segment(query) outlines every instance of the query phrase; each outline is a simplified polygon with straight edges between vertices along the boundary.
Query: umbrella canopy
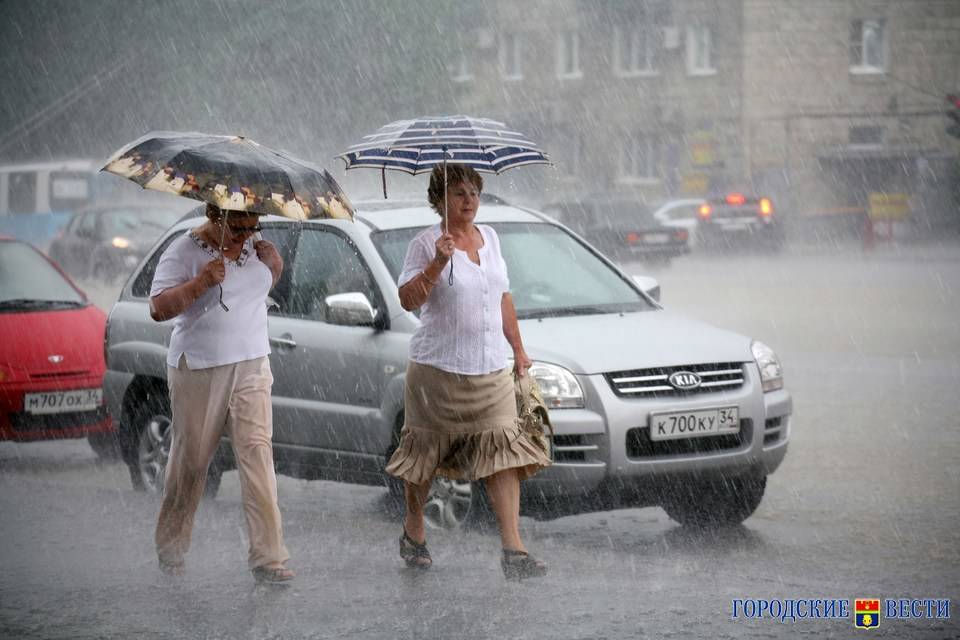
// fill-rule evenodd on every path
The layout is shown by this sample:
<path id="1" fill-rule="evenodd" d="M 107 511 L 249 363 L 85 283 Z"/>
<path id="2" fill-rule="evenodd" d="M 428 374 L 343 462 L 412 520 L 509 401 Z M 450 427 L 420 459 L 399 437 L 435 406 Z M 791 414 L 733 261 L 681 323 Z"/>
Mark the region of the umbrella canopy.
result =
<path id="1" fill-rule="evenodd" d="M 224 210 L 277 215 L 299 220 L 318 218 L 353 219 L 353 208 L 340 186 L 328 172 L 311 164 L 259 144 L 242 136 L 229 136 L 160 131 L 150 133 L 115 152 L 101 170 L 132 180 L 144 188 L 166 192 L 213 204 Z"/>
<path id="2" fill-rule="evenodd" d="M 446 161 L 468 165 L 479 172 L 499 174 L 514 167 L 532 164 L 551 164 L 547 155 L 522 133 L 509 129 L 504 123 L 489 119 L 458 115 L 454 116 L 432 116 L 394 122 L 365 137 L 338 157 L 344 160 L 347 169 L 370 168 L 398 170 L 413 175 L 427 172 Z"/>

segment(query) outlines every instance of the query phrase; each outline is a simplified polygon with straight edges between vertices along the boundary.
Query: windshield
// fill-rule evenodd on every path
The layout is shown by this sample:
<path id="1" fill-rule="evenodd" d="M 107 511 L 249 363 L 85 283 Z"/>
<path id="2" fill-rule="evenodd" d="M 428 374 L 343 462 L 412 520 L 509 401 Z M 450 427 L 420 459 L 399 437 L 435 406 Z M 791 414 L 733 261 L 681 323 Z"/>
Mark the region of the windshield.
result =
<path id="1" fill-rule="evenodd" d="M 102 213 L 102 228 L 106 237 L 119 236 L 132 237 L 143 237 L 148 234 L 151 239 L 159 235 L 177 221 L 181 216 L 180 212 L 159 208 L 157 209 L 113 209 Z"/>
<path id="2" fill-rule="evenodd" d="M 503 255 L 507 265 L 513 299 L 519 318 L 578 315 L 650 310 L 655 308 L 632 286 L 613 269 L 565 231 L 555 225 L 540 223 L 496 223 L 491 225 L 499 236 Z M 409 243 L 421 227 L 376 232 L 372 238 L 394 279 L 398 278 Z"/>
<path id="3" fill-rule="evenodd" d="M 35 307 L 39 304 L 48 306 L 52 303 L 69 306 L 78 306 L 86 304 L 83 297 L 51 264 L 48 260 L 30 246 L 22 243 L 3 241 L 0 245 L 0 310 L 8 310 L 14 307 L 20 308 Z"/>

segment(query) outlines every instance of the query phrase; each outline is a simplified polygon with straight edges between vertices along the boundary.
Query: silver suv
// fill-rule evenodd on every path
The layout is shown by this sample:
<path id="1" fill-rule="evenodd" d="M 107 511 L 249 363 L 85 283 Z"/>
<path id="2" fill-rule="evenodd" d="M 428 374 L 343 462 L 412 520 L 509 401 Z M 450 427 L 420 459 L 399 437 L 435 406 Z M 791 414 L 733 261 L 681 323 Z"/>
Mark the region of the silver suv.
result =
<path id="1" fill-rule="evenodd" d="M 715 525 L 742 522 L 761 502 L 767 478 L 784 459 L 790 434 L 791 397 L 784 388 L 777 355 L 760 342 L 671 313 L 658 305 L 656 281 L 630 278 L 575 234 L 538 212 L 489 202 L 480 209 L 479 221 L 494 227 L 499 234 L 524 341 L 552 415 L 554 466 L 523 484 L 524 512 L 541 517 L 620 507 L 661 505 L 673 519 L 685 524 Z M 358 207 L 357 221 L 319 220 L 299 224 L 280 218 L 263 218 L 264 237 L 276 243 L 287 262 L 283 277 L 273 291 L 268 326 L 273 374 L 274 448 L 278 472 L 296 477 L 398 487 L 382 470 L 396 444 L 403 417 L 403 390 L 409 340 L 419 323 L 417 316 L 401 309 L 395 283 L 410 239 L 438 219 L 426 205 L 383 202 Z M 147 293 L 160 254 L 174 238 L 199 223 L 187 218 L 170 229 L 125 284 L 109 318 L 106 342 L 108 369 L 104 385 L 111 412 L 118 420 L 123 455 L 136 488 L 159 491 L 170 443 L 170 415 L 165 378 L 165 358 L 171 327 L 149 319 Z M 429 524 L 450 527 L 489 517 L 481 486 L 437 480 L 427 510 Z M 208 493 L 215 493 L 223 471 L 233 466 L 232 451 L 225 441 L 209 471 Z"/>

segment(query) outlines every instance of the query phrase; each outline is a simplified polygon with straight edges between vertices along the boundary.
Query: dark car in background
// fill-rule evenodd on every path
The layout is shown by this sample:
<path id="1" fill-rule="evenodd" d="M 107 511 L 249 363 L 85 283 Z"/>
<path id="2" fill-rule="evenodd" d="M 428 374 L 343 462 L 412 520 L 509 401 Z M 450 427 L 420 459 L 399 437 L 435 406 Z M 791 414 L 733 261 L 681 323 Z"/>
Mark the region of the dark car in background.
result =
<path id="1" fill-rule="evenodd" d="M 116 280 L 130 273 L 165 230 L 175 223 L 187 209 L 180 203 L 118 203 L 106 202 L 88 206 L 76 212 L 50 244 L 49 255 L 66 271 L 74 277 L 107 280 Z"/>
<path id="2" fill-rule="evenodd" d="M 28 243 L 0 236 L 0 394 L 0 440 L 26 441 L 88 437 L 95 451 L 102 455 L 109 454 L 114 441 L 113 425 L 103 398 L 105 313 L 94 305 L 48 258 Z"/>
<path id="3" fill-rule="evenodd" d="M 597 196 L 546 205 L 542 210 L 572 229 L 605 254 L 618 260 L 638 260 L 653 264 L 666 265 L 673 258 L 689 252 L 689 233 L 687 229 L 668 226 L 654 216 L 652 208 L 637 199 L 612 196 Z"/>
<path id="4" fill-rule="evenodd" d="M 705 249 L 732 249 L 755 248 L 779 251 L 784 245 L 784 230 L 782 220 L 775 210 L 772 199 L 764 196 L 750 195 L 735 191 L 710 198 L 699 208 L 698 240 Z"/>

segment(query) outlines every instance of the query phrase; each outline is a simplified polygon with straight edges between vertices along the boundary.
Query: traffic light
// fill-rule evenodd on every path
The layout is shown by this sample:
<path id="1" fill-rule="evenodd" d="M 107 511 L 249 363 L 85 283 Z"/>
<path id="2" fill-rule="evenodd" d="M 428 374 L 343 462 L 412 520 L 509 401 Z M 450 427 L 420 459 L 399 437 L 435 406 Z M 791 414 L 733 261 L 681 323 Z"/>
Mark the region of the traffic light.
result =
<path id="1" fill-rule="evenodd" d="M 953 137 L 960 138 L 960 97 L 951 94 L 947 96 L 947 101 L 950 103 L 951 107 L 947 112 L 948 117 L 952 120 L 952 123 L 947 127 L 946 132 Z"/>

